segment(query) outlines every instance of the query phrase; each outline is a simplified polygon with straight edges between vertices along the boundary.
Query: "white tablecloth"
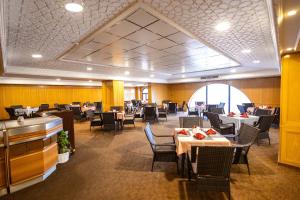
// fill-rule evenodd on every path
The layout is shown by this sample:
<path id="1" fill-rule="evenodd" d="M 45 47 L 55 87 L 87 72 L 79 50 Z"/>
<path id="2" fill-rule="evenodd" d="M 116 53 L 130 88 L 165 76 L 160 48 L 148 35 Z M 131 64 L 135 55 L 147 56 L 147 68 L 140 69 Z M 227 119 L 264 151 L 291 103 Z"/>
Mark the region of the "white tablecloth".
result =
<path id="1" fill-rule="evenodd" d="M 204 130 L 202 131 L 200 130 L 196 131 L 192 131 L 192 129 L 184 129 L 186 130 L 190 130 L 190 136 L 182 136 L 176 133 L 183 129 L 181 128 L 175 128 L 175 132 L 176 148 L 177 155 L 184 154 L 182 153 L 187 153 L 191 148 L 191 146 L 231 146 L 231 142 L 226 138 L 222 135 L 218 133 L 215 135 L 206 136 L 206 138 L 202 140 L 195 139 L 192 132 L 197 133 L 195 132 L 200 132 L 205 135 L 206 135 L 203 131 L 206 131 L 208 129 L 201 129 Z"/>
<path id="2" fill-rule="evenodd" d="M 27 114 L 25 115 L 29 116 L 34 113 L 35 113 L 40 109 L 37 107 L 33 108 L 21 108 L 15 109 L 15 113 L 18 117 L 18 115 L 22 115 Z"/>
<path id="3" fill-rule="evenodd" d="M 249 125 L 253 125 L 253 123 L 258 121 L 259 117 L 257 116 L 249 115 L 248 114 L 249 118 L 245 118 L 238 116 L 240 115 L 233 116 L 235 117 L 230 117 L 225 114 L 220 114 L 219 117 L 222 121 L 224 123 L 235 123 L 235 126 L 236 130 L 239 130 L 241 126 L 242 123 L 249 124 Z"/>

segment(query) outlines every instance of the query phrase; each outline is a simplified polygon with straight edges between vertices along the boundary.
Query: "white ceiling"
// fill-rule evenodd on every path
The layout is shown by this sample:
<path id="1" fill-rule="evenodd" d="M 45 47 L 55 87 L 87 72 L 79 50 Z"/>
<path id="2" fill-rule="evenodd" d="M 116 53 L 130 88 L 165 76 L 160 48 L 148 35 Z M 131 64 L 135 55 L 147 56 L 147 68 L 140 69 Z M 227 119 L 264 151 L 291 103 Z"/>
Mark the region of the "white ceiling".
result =
<path id="1" fill-rule="evenodd" d="M 6 39 L 4 48 L 6 63 L 5 70 L 7 74 L 31 74 L 37 76 L 66 77 L 70 78 L 117 79 L 145 82 L 173 82 L 183 77 L 191 78 L 213 74 L 221 76 L 231 74 L 232 68 L 237 68 L 239 74 L 248 73 L 265 73 L 266 77 L 271 74 L 279 74 L 279 60 L 273 33 L 269 6 L 270 0 L 211 0 L 187 1 L 153 0 L 136 1 L 124 0 L 117 1 L 109 0 L 84 0 L 84 9 L 82 13 L 69 13 L 64 8 L 65 0 L 32 0 L 28 1 L 10 0 L 4 0 L 2 4 L 4 13 L 4 19 L 2 25 L 5 31 L 0 35 Z M 223 32 L 215 31 L 216 24 L 227 21 L 231 24 L 230 30 Z M 39 59 L 34 59 L 30 56 L 35 53 L 39 53 L 44 56 Z M 240 52 L 245 49 L 251 49 L 252 53 L 248 54 Z M 254 64 L 252 60 L 261 60 L 259 64 Z M 85 70 L 88 66 L 93 68 L 92 72 Z M 124 71 L 130 71 L 130 75 L 124 75 Z"/>

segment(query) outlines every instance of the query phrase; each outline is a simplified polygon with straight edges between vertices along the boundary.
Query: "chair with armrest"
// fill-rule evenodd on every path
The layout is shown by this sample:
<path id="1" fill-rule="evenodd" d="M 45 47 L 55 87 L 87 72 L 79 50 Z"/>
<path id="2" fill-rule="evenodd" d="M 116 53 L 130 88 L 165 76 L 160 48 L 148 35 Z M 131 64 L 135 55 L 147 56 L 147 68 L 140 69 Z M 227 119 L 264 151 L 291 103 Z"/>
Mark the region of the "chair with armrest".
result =
<path id="1" fill-rule="evenodd" d="M 86 113 L 86 117 L 90 122 L 90 130 L 91 132 L 91 128 L 97 126 L 98 126 L 102 127 L 103 123 L 102 118 L 101 120 L 101 115 L 99 114 L 100 115 L 99 118 L 96 117 L 94 111 L 92 110 L 87 110 Z"/>
<path id="2" fill-rule="evenodd" d="M 251 107 L 255 107 L 255 104 L 253 103 L 242 103 L 242 107 L 243 106 L 245 111 L 247 112 L 248 108 Z"/>
<path id="3" fill-rule="evenodd" d="M 154 135 L 152 131 L 149 123 L 147 123 L 145 128 L 144 131 L 148 140 L 148 141 L 150 144 L 153 154 L 152 164 L 151 171 L 153 171 L 154 164 L 156 161 L 161 162 L 176 162 L 177 166 L 177 173 L 179 173 L 178 166 L 178 157 L 176 151 L 175 139 L 174 139 L 173 135 Z M 167 138 L 172 138 L 172 142 L 157 143 L 155 139 L 156 138 L 162 138 L 160 137 Z"/>
<path id="4" fill-rule="evenodd" d="M 100 114 L 102 111 L 102 102 L 94 102 L 95 108 L 95 113 Z"/>
<path id="5" fill-rule="evenodd" d="M 257 108 L 254 114 L 255 116 L 270 115 L 272 114 L 272 110 L 266 109 L 262 109 L 258 108 L 258 110 Z"/>
<path id="6" fill-rule="evenodd" d="M 199 113 L 197 109 L 193 108 L 194 109 L 190 108 L 189 107 L 187 103 L 186 105 L 188 112 L 188 116 L 194 116 L 192 115 L 199 116 Z"/>
<path id="7" fill-rule="evenodd" d="M 167 110 L 165 108 L 161 107 L 159 108 L 158 109 L 158 114 L 159 112 L 158 118 L 165 118 L 167 122 Z"/>
<path id="8" fill-rule="evenodd" d="M 216 107 L 219 108 L 224 109 L 225 105 L 225 103 L 224 102 L 220 102 L 218 106 Z"/>
<path id="9" fill-rule="evenodd" d="M 177 103 L 170 102 L 168 105 L 168 112 L 171 113 L 177 113 Z"/>
<path id="10" fill-rule="evenodd" d="M 184 107 L 186 103 L 184 100 L 183 103 L 180 105 L 178 105 L 178 112 L 184 112 Z"/>
<path id="11" fill-rule="evenodd" d="M 191 117 L 179 117 L 179 122 L 180 128 L 193 128 L 195 126 L 199 127 L 203 127 L 203 121 L 201 117 L 197 116 L 193 116 Z"/>
<path id="12" fill-rule="evenodd" d="M 15 120 L 19 117 L 17 115 L 16 117 L 15 110 L 15 109 L 10 107 L 6 107 L 5 109 L 8 114 L 9 114 L 10 120 Z"/>
<path id="13" fill-rule="evenodd" d="M 221 134 L 225 136 L 226 137 L 230 137 L 235 136 L 235 124 L 233 123 L 229 123 L 223 124 L 222 122 L 219 118 L 219 114 L 215 113 L 209 112 L 208 111 L 207 116 L 210 122 L 212 128 L 213 128 Z"/>
<path id="14" fill-rule="evenodd" d="M 110 109 L 111 111 L 115 111 L 120 112 L 123 110 L 123 106 L 111 106 Z"/>
<path id="15" fill-rule="evenodd" d="M 114 112 L 103 112 L 102 114 L 101 112 L 103 124 L 103 128 L 106 130 L 115 130 L 116 132 L 117 126 L 116 117 Z"/>
<path id="16" fill-rule="evenodd" d="M 248 158 L 247 156 L 250 149 L 250 148 L 253 144 L 257 138 L 259 131 L 257 128 L 243 123 L 241 126 L 241 127 L 237 136 L 236 137 L 238 138 L 236 143 L 233 144 L 233 147 L 235 147 L 235 152 L 233 162 L 233 164 L 246 164 L 247 166 L 249 176 L 250 174 L 250 170 Z"/>
<path id="17" fill-rule="evenodd" d="M 48 110 L 49 108 L 49 104 L 41 104 L 39 107 L 40 112 L 41 111 Z"/>
<path id="18" fill-rule="evenodd" d="M 225 114 L 224 108 L 212 108 L 211 111 L 213 113 L 221 114 Z"/>
<path id="19" fill-rule="evenodd" d="M 86 119 L 86 114 L 81 111 L 81 107 L 77 106 L 73 107 L 74 106 L 70 107 L 70 110 L 72 110 L 74 115 L 74 119 L 78 121 L 80 121 L 84 119 Z"/>
<path id="20" fill-rule="evenodd" d="M 156 109 L 156 107 L 149 107 L 147 106 L 143 108 L 144 110 L 144 121 L 151 121 L 155 122 L 153 121 L 157 120 Z"/>
<path id="21" fill-rule="evenodd" d="M 81 102 L 72 102 L 72 105 L 76 105 L 81 106 Z"/>
<path id="22" fill-rule="evenodd" d="M 264 139 L 268 139 L 270 145 L 270 141 L 269 130 L 274 120 L 275 116 L 273 115 L 261 115 L 258 121 L 254 123 L 254 126 L 258 128 L 260 130 L 258 134 L 257 141 L 258 146 L 259 144 L 259 140 Z"/>
<path id="23" fill-rule="evenodd" d="M 275 107 L 274 110 L 274 114 L 273 112 L 274 118 L 273 124 L 277 126 L 278 127 L 279 127 L 280 121 L 280 107 Z"/>
<path id="24" fill-rule="evenodd" d="M 245 107 L 241 105 L 237 105 L 237 107 L 239 111 L 241 114 L 246 112 L 247 111 L 243 108 Z"/>
<path id="25" fill-rule="evenodd" d="M 203 191 L 211 191 L 224 192 L 228 193 L 228 197 L 230 200 L 230 171 L 232 164 L 234 149 L 233 147 L 204 146 L 192 146 L 191 150 L 188 154 L 188 175 L 189 181 L 191 178 L 191 171 L 194 176 L 196 180 L 199 190 Z"/>
<path id="26" fill-rule="evenodd" d="M 123 125 L 127 125 L 130 124 L 134 125 L 135 128 L 135 113 L 132 114 L 125 114 L 125 117 L 123 121 Z"/>

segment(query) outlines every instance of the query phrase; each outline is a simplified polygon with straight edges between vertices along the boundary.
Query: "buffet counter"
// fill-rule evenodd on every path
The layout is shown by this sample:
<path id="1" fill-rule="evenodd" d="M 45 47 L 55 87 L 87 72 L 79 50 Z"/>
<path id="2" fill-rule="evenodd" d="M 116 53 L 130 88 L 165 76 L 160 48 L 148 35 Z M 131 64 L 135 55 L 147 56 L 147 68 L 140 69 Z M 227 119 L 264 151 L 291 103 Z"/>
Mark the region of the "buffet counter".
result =
<path id="1" fill-rule="evenodd" d="M 58 154 L 57 143 L 57 133 L 63 130 L 62 119 L 54 116 L 26 119 L 22 123 L 15 120 L 0 122 L 0 195 L 8 192 L 6 191 L 14 192 L 21 189 L 42 181 L 46 179 L 56 168 Z"/>

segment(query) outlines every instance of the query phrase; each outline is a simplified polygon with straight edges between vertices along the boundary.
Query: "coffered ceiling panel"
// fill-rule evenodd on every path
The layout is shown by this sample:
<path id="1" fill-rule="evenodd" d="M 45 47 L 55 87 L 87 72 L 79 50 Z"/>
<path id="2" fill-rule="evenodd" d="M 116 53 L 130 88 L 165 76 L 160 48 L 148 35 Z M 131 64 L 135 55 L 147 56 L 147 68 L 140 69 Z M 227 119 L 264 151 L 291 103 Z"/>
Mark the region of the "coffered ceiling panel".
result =
<path id="1" fill-rule="evenodd" d="M 225 68 L 229 70 L 221 73 L 228 73 L 232 67 L 246 68 L 254 71 L 260 68 L 267 68 L 278 69 L 279 64 L 278 53 L 275 48 L 277 42 L 273 40 L 267 1 L 263 0 L 207 0 L 203 1 L 147 0 L 136 1 L 132 0 L 83 0 L 84 10 L 80 13 L 72 13 L 65 10 L 64 5 L 68 0 L 32 0 L 28 1 L 10 0 L 4 0 L 5 11 L 6 37 L 7 67 L 21 67 L 68 71 L 81 73 L 86 71 L 87 65 L 93 68 L 92 73 L 110 77 L 124 77 L 124 72 L 129 70 L 132 78 L 147 78 L 151 72 L 156 78 L 166 81 L 180 74 L 188 76 L 198 76 L 198 72 L 204 72 L 209 70 L 219 74 L 218 69 Z M 221 32 L 214 28 L 221 22 L 227 22 L 231 25 L 228 30 Z M 42 59 L 32 59 L 31 54 L 42 54 Z M 246 49 L 250 49 L 252 53 L 241 53 Z M 252 62 L 259 59 L 259 63 Z"/>

